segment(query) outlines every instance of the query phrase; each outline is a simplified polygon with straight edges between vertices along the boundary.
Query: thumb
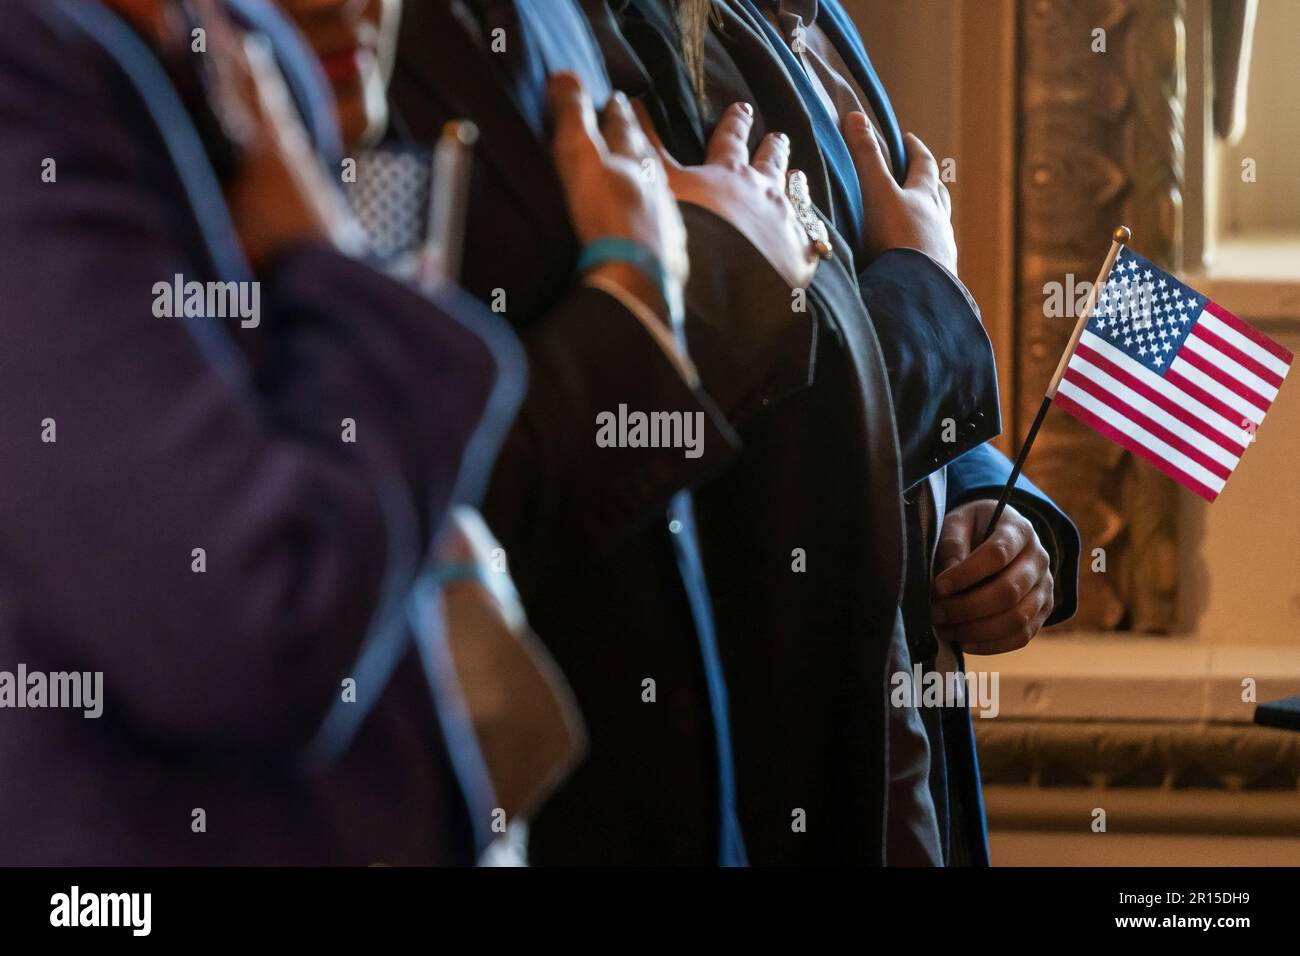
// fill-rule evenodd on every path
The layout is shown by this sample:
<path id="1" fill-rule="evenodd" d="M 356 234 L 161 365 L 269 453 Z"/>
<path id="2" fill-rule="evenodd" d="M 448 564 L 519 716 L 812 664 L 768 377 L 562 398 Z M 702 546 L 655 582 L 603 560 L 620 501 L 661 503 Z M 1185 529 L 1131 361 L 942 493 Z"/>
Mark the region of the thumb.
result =
<path id="1" fill-rule="evenodd" d="M 908 133 L 903 136 L 908 164 L 908 170 L 903 188 L 926 188 L 937 192 L 939 181 L 939 168 L 934 155 L 921 139 L 913 134 Z"/>
<path id="2" fill-rule="evenodd" d="M 852 111 L 842 121 L 842 133 L 852 156 L 864 193 L 886 188 L 893 189 L 897 188 L 894 178 L 890 172 L 879 141 L 866 115 L 860 111 Z"/>
<path id="3" fill-rule="evenodd" d="M 969 555 L 971 548 L 974 509 L 962 508 L 949 513 L 945 519 L 936 549 L 935 567 L 936 575 L 935 589 L 942 595 L 950 592 L 942 578 L 945 573 L 962 562 Z"/>

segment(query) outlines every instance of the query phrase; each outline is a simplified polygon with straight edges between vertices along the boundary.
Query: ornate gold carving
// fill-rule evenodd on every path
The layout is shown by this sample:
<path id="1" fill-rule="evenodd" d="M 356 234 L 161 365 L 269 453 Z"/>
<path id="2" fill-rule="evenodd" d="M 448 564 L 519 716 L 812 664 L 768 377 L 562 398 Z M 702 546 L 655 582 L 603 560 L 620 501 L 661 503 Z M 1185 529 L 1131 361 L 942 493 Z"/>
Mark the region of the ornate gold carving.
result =
<path id="1" fill-rule="evenodd" d="M 974 720 L 984 784 L 1016 784 L 1047 788 L 1070 787 L 1247 790 L 1277 790 L 1294 792 L 1300 789 L 1300 734 L 1249 725 L 1231 725 Z"/>
<path id="2" fill-rule="evenodd" d="M 1019 276 L 1014 427 L 1019 440 L 1041 401 L 1041 394 L 1069 338 L 1075 317 L 1046 318 L 1044 285 L 1074 276 L 1074 283 L 1092 282 L 1107 250 L 1112 229 L 1122 222 L 1133 226 L 1136 250 L 1166 267 L 1178 268 L 1181 258 L 1184 108 L 1186 99 L 1183 0 L 1022 0 L 1020 11 L 1021 56 L 1018 256 Z M 1091 629 L 1169 630 L 1175 625 L 1177 488 L 1168 479 L 1088 428 L 1059 413 L 1048 416 L 1026 470 L 1062 505 L 1080 527 L 1083 543 L 1080 610 L 1072 626 Z M 1091 571 L 1094 548 L 1106 549 L 1106 573 Z M 1096 51 L 1099 29 L 1104 31 L 1105 52 Z"/>

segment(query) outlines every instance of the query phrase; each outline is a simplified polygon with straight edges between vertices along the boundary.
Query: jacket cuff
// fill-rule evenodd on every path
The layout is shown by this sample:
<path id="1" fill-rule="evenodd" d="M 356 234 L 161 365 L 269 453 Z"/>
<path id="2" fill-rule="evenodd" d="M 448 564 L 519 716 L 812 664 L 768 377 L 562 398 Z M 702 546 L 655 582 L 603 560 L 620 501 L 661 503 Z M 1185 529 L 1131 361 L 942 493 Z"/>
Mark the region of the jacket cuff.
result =
<path id="1" fill-rule="evenodd" d="M 933 472 L 1001 432 L 994 354 L 976 305 L 960 282 L 932 258 L 916 249 L 900 248 L 883 253 L 859 277 L 863 298 L 876 327 L 889 374 L 898 425 L 905 488 L 911 488 Z"/>

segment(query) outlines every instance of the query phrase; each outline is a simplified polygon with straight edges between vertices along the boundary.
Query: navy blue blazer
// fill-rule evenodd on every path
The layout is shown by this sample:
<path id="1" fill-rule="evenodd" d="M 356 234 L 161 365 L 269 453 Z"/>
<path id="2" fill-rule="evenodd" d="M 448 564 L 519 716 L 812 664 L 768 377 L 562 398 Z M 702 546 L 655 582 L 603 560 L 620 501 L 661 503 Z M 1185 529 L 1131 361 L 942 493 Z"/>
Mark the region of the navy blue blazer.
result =
<path id="1" fill-rule="evenodd" d="M 444 653 L 425 558 L 450 503 L 476 500 L 522 391 L 520 352 L 503 324 L 462 296 L 431 300 L 322 245 L 290 246 L 254 274 L 245 261 L 205 142 L 162 64 L 129 27 L 99 4 L 15 0 L 0 38 L 0 236 L 7 347 L 0 354 L 0 455 L 7 465 L 0 497 L 0 660 L 34 670 L 103 672 L 103 716 L 87 721 L 78 710 L 7 710 L 0 742 L 0 859 L 8 864 L 367 863 L 471 863 L 491 805 L 463 716 L 443 708 Z M 151 309 L 156 283 L 260 281 L 258 321 L 158 317 Z M 293 31 L 264 0 L 238 0 L 233 12 L 272 37 L 293 91 L 327 149 L 330 103 Z M 356 679 L 356 701 L 342 704 L 342 680 Z M 206 833 L 192 829 L 196 807 L 206 813 Z M 355 423 L 356 442 L 341 440 L 346 419 Z"/>

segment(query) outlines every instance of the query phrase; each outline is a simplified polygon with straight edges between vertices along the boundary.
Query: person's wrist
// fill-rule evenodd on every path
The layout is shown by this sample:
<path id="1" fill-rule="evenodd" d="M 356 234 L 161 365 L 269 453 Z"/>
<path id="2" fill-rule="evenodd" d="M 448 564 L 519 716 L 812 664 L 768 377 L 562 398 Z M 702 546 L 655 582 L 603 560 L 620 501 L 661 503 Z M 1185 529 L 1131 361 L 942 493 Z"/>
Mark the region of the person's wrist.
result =
<path id="1" fill-rule="evenodd" d="M 675 304 L 680 304 L 682 296 L 681 282 L 651 247 L 637 240 L 620 236 L 607 236 L 588 241 L 581 250 L 576 270 L 585 279 L 596 278 L 600 281 L 617 285 L 652 311 L 671 328 Z"/>
<path id="2" fill-rule="evenodd" d="M 662 290 L 639 269 L 629 263 L 618 261 L 607 261 L 584 272 L 584 278 L 598 278 L 602 281 L 615 284 L 649 308 L 666 325 L 670 325 L 670 310 Z"/>

